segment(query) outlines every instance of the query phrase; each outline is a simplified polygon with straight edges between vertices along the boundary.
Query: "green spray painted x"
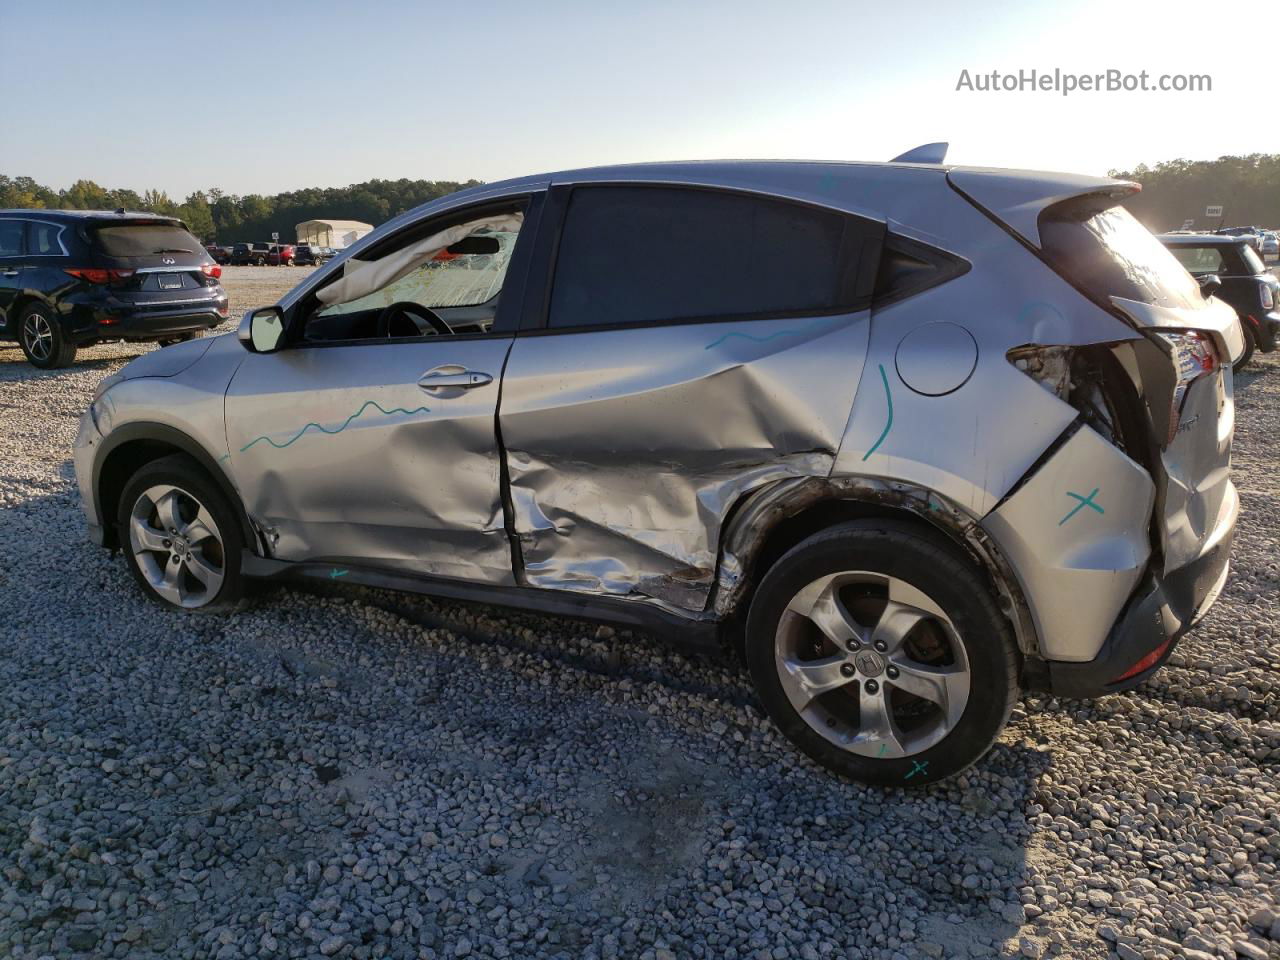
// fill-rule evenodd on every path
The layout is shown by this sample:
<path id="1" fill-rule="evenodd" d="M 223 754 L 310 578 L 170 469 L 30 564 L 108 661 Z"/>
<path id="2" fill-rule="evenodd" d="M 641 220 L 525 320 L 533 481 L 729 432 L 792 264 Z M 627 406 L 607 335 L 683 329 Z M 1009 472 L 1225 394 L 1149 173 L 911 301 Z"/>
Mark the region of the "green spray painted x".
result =
<path id="1" fill-rule="evenodd" d="M 1066 495 L 1080 502 L 1068 512 L 1057 525 L 1061 526 L 1064 524 L 1083 508 L 1088 507 L 1101 514 L 1105 513 L 1104 508 L 1095 502 L 1093 498 L 1099 493 L 1099 488 L 1095 488 L 1086 496 L 1068 491 Z"/>

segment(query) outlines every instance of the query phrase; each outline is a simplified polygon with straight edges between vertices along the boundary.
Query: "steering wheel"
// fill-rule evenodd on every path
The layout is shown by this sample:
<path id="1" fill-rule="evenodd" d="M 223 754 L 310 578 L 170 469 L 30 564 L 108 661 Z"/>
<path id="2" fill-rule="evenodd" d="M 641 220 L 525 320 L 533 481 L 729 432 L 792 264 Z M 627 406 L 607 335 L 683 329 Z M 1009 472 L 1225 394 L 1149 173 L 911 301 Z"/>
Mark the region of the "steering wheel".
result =
<path id="1" fill-rule="evenodd" d="M 430 333 L 448 336 L 453 334 L 448 324 L 431 309 L 411 301 L 399 301 L 384 307 L 380 312 L 376 320 L 377 335 L 381 338 L 426 336 Z M 410 326 L 405 324 L 405 320 L 409 321 Z"/>

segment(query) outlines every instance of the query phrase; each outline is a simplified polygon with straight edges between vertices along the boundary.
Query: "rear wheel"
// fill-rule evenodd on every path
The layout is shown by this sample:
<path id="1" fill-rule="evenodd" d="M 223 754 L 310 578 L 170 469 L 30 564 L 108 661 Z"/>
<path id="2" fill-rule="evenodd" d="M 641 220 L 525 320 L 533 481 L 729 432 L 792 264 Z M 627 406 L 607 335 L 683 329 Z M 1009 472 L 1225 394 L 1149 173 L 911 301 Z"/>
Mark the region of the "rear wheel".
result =
<path id="1" fill-rule="evenodd" d="M 1008 629 L 981 575 L 948 544 L 905 523 L 864 519 L 836 526 L 797 545 L 769 570 L 754 596 L 747 624 L 747 660 L 758 694 L 779 729 L 808 755 L 832 771 L 868 783 L 911 786 L 934 782 L 963 770 L 987 752 L 1005 724 L 1017 693 L 1017 654 Z"/>
<path id="2" fill-rule="evenodd" d="M 33 304 L 25 309 L 18 318 L 19 341 L 22 349 L 29 362 L 40 369 L 53 369 L 66 367 L 74 362 L 77 350 L 75 345 L 67 340 L 52 310 L 42 304 Z"/>
<path id="3" fill-rule="evenodd" d="M 196 462 L 184 455 L 173 455 L 144 465 L 130 479 L 121 496 L 117 517 L 119 537 L 133 576 L 150 598 L 169 606 L 198 612 L 223 612 L 235 608 L 244 594 L 240 566 L 244 543 L 237 516 L 228 500 Z"/>

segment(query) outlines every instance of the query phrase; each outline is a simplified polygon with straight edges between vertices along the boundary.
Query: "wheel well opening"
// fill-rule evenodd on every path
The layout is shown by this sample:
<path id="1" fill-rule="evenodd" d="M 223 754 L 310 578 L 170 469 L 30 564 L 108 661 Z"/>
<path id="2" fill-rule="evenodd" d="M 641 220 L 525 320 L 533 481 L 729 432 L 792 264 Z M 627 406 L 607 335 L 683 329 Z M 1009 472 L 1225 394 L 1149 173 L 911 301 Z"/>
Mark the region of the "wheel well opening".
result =
<path id="1" fill-rule="evenodd" d="M 178 447 L 162 440 L 140 439 L 122 444 L 109 453 L 100 471 L 97 488 L 99 513 L 102 520 L 106 547 L 119 547 L 117 520 L 120 498 L 126 485 L 135 472 L 147 463 L 171 455 L 185 452 Z"/>
<path id="2" fill-rule="evenodd" d="M 887 504 L 854 499 L 836 499 L 822 500 L 776 523 L 767 533 L 763 542 L 746 561 L 744 572 L 747 582 L 730 615 L 730 619 L 736 626 L 733 633 L 741 643 L 742 630 L 755 590 L 769 569 L 787 552 L 809 537 L 840 523 L 862 519 L 888 519 L 913 527 L 922 534 L 950 549 L 970 564 L 995 595 L 999 595 L 992 572 L 979 558 L 945 527 L 930 522 L 911 510 Z"/>

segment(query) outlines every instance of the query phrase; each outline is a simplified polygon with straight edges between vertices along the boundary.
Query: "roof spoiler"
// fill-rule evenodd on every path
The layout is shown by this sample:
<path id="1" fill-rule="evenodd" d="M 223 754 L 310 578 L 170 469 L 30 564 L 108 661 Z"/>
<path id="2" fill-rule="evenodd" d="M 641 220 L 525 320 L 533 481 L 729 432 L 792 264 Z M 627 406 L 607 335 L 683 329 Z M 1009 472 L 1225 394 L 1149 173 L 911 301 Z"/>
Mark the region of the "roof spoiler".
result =
<path id="1" fill-rule="evenodd" d="M 897 163 L 940 164 L 944 162 L 949 144 L 948 142 L 935 142 L 918 146 L 895 157 L 889 162 Z"/>

